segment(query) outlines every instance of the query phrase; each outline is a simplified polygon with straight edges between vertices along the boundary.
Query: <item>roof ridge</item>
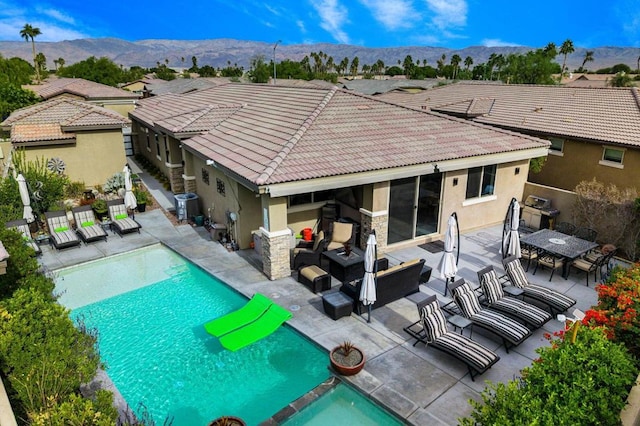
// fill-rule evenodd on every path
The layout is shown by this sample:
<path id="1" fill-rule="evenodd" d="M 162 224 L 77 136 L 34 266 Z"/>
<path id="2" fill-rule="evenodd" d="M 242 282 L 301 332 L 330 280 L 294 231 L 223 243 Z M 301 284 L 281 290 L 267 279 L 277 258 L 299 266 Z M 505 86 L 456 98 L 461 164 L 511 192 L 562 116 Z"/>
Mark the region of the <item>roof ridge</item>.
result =
<path id="1" fill-rule="evenodd" d="M 158 121 L 166 120 L 172 118 L 186 115 L 193 114 L 193 117 L 185 121 L 180 127 L 174 126 L 170 131 L 176 132 L 179 128 L 183 128 L 187 127 L 192 124 L 199 119 L 210 113 L 212 110 L 231 109 L 237 110 L 243 107 L 246 104 L 208 104 L 197 108 L 186 111 L 178 115 L 174 116 L 165 117 Z"/>
<path id="2" fill-rule="evenodd" d="M 640 93 L 638 93 L 638 88 L 636 87 L 632 87 L 631 90 L 633 97 L 636 103 L 636 105 L 640 110 Z"/>
<path id="3" fill-rule="evenodd" d="M 333 97 L 338 90 L 339 90 L 337 86 L 333 86 L 328 92 L 312 113 L 306 118 L 304 122 L 296 132 L 285 144 L 283 148 L 269 164 L 256 180 L 257 185 L 261 185 L 265 183 L 295 146 L 302 137 L 315 121 L 322 111 Z"/>

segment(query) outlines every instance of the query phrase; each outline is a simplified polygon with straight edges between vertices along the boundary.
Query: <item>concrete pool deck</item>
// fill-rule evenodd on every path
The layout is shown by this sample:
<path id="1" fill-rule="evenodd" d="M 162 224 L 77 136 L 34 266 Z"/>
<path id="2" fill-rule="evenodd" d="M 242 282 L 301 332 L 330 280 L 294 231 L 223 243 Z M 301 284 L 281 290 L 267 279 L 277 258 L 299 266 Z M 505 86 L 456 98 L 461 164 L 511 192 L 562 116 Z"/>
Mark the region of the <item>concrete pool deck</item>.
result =
<path id="1" fill-rule="evenodd" d="M 222 245 L 212 240 L 204 227 L 194 227 L 186 223 L 174 226 L 160 208 L 135 215 L 142 226 L 142 232 L 120 236 L 109 232 L 108 240 L 59 251 L 45 244 L 39 261 L 49 271 L 125 252 L 160 242 L 179 253 L 248 297 L 259 291 L 291 311 L 294 316 L 287 323 L 327 350 L 348 339 L 364 350 L 367 360 L 364 371 L 351 378 L 343 378 L 409 424 L 422 425 L 456 425 L 458 418 L 472 413 L 468 399 L 480 400 L 480 393 L 485 387 L 484 381 L 505 382 L 518 376 L 521 369 L 529 365 L 537 356 L 534 349 L 547 344 L 542 333 L 558 331 L 563 324 L 553 319 L 532 334 L 525 342 L 506 353 L 504 346 L 492 336 L 477 329 L 473 329 L 473 338 L 499 354 L 501 360 L 484 374 L 471 381 L 466 366 L 448 355 L 420 344 L 413 346 L 414 340 L 402 329 L 419 318 L 414 302 L 404 298 L 372 311 L 371 324 L 356 314 L 334 321 L 323 312 L 321 294 L 314 294 L 296 280 L 296 275 L 271 282 L 262 272 L 260 262 L 253 249 L 230 252 Z M 477 282 L 476 271 L 490 264 L 502 273 L 501 257 L 498 252 L 501 236 L 501 225 L 462 235 L 458 277 Z M 578 300 L 576 307 L 584 311 L 597 302 L 597 296 L 593 286 L 586 287 L 584 273 L 571 272 L 568 281 L 557 275 L 549 282 L 549 270 L 542 270 L 534 276 L 530 271 L 527 276 L 532 282 L 554 288 Z M 420 288 L 424 293 L 441 295 L 445 285 L 436 268 L 443 253 L 431 253 L 417 246 L 386 252 L 390 266 L 415 258 L 424 258 L 433 271 L 431 280 Z M 340 285 L 334 277 L 331 291 L 337 291 Z"/>

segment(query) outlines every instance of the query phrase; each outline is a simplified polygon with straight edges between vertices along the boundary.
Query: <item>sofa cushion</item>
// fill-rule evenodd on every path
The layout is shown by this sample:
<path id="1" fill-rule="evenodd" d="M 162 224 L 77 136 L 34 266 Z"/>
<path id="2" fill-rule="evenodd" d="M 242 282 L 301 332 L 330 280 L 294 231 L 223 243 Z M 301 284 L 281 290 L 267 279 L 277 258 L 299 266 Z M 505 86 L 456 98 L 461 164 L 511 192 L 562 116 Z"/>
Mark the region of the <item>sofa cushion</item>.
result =
<path id="1" fill-rule="evenodd" d="M 331 242 L 338 243 L 343 243 L 347 242 L 351 240 L 352 234 L 353 224 L 349 223 L 333 222 L 333 228 L 331 238 Z"/>

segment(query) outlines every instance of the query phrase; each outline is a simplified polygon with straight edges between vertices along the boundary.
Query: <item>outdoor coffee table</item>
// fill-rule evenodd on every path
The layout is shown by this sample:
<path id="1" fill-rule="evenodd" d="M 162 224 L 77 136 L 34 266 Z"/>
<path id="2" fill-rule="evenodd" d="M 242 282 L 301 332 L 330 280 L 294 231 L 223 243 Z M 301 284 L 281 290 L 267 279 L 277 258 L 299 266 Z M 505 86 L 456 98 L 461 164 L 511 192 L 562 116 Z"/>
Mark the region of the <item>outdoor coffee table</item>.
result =
<path id="1" fill-rule="evenodd" d="M 358 248 L 353 248 L 348 257 L 343 249 L 338 249 L 324 252 L 323 256 L 329 260 L 329 270 L 330 274 L 343 283 L 354 281 L 358 279 L 362 279 L 364 275 L 364 251 Z"/>
<path id="2" fill-rule="evenodd" d="M 562 277 L 567 278 L 568 276 L 570 263 L 577 258 L 588 251 L 598 246 L 597 243 L 586 240 L 573 236 L 568 235 L 549 229 L 542 229 L 538 231 L 521 237 L 521 242 L 540 249 L 565 259 Z"/>

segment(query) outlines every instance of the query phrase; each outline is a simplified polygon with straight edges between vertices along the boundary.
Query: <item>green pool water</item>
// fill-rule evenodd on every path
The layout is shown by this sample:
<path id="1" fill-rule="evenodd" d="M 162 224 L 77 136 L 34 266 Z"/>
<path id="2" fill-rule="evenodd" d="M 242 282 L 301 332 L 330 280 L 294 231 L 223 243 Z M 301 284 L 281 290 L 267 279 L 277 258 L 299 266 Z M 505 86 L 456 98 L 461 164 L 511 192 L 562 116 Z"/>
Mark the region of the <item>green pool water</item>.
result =
<path id="1" fill-rule="evenodd" d="M 88 327 L 95 327 L 99 332 L 99 350 L 109 376 L 130 406 L 136 410 L 142 402 L 159 425 L 167 418 L 173 419 L 173 425 L 204 425 L 220 415 L 234 415 L 243 418 L 250 425 L 258 424 L 329 377 L 327 353 L 285 325 L 268 337 L 235 352 L 224 349 L 216 338 L 206 333 L 203 327 L 204 323 L 241 307 L 248 300 L 213 277 L 166 248 L 158 246 L 58 271 L 56 281 L 56 290 L 61 293 L 60 302 L 71 309 L 72 318 L 82 318 Z"/>

